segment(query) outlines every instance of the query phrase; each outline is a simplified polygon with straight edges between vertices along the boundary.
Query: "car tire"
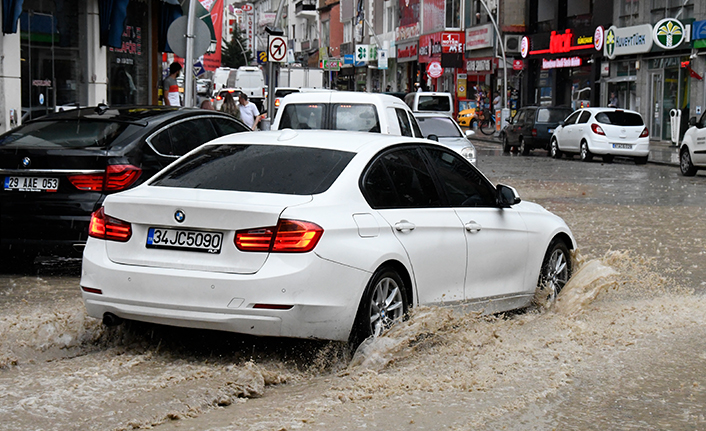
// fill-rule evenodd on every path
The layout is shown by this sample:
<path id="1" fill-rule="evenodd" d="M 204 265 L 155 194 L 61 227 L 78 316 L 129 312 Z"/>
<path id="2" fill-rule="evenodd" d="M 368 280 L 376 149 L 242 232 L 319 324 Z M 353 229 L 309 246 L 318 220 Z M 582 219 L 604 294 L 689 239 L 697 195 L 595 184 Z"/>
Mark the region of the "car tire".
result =
<path id="1" fill-rule="evenodd" d="M 559 148 L 557 139 L 553 139 L 551 142 L 549 154 L 552 158 L 556 159 L 560 159 L 562 156 L 562 152 Z"/>
<path id="2" fill-rule="evenodd" d="M 593 157 L 593 155 L 590 151 L 588 145 L 586 141 L 582 141 L 581 143 L 580 150 L 580 157 L 582 161 L 588 162 L 592 161 Z"/>
<path id="3" fill-rule="evenodd" d="M 570 253 L 568 248 L 564 241 L 555 238 L 550 244 L 543 259 L 537 286 L 533 300 L 534 305 L 546 308 L 550 307 L 556 300 L 557 296 L 565 286 L 572 274 L 572 263 Z"/>
<path id="4" fill-rule="evenodd" d="M 524 156 L 528 156 L 530 153 L 530 149 L 527 145 L 523 138 L 520 138 L 520 145 L 519 149 L 521 154 Z"/>
<path id="5" fill-rule="evenodd" d="M 648 156 L 644 156 L 640 157 L 635 157 L 634 160 L 636 165 L 642 165 L 646 164 L 648 160 Z"/>
<path id="6" fill-rule="evenodd" d="M 613 162 L 614 158 L 614 155 L 610 155 L 606 154 L 607 155 L 603 155 L 602 158 L 603 162 L 608 163 L 608 164 Z"/>
<path id="7" fill-rule="evenodd" d="M 694 176 L 697 172 L 698 169 L 694 166 L 690 156 L 689 150 L 687 147 L 683 147 L 682 151 L 681 151 L 679 160 L 680 162 L 680 170 L 683 176 Z"/>
<path id="8" fill-rule="evenodd" d="M 503 134 L 502 138 L 503 148 L 503 152 L 505 153 L 509 153 L 511 150 L 511 146 L 508 139 L 507 134 Z"/>
<path id="9" fill-rule="evenodd" d="M 356 317 L 350 340 L 352 345 L 356 347 L 366 339 L 372 336 L 377 336 L 408 314 L 408 301 L 406 296 L 405 283 L 397 271 L 388 266 L 383 266 L 376 271 L 371 278 L 364 292 Z"/>
<path id="10" fill-rule="evenodd" d="M 470 123 L 470 127 L 473 129 L 477 129 L 478 127 L 478 121 L 476 120 L 472 120 Z"/>

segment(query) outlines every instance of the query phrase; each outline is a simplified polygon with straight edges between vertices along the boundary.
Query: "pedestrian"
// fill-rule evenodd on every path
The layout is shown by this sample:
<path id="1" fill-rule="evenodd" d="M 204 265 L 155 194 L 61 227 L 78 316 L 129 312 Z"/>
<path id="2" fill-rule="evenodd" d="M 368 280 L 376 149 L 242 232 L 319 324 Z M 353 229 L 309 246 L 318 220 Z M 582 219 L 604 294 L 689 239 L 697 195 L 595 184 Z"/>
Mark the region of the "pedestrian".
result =
<path id="1" fill-rule="evenodd" d="M 183 67 L 177 62 L 173 62 L 169 67 L 169 74 L 167 78 L 165 78 L 163 85 L 164 100 L 166 105 L 171 106 L 181 106 L 179 87 L 177 79 Z"/>
<path id="2" fill-rule="evenodd" d="M 497 111 L 502 109 L 502 99 L 500 95 L 498 93 L 495 97 L 493 102 L 494 110 Z"/>
<path id="3" fill-rule="evenodd" d="M 386 88 L 386 92 L 390 92 L 391 90 L 391 85 L 387 85 Z"/>
<path id="4" fill-rule="evenodd" d="M 239 100 L 240 120 L 253 130 L 256 130 L 257 126 L 261 119 L 260 113 L 256 106 L 248 101 L 248 96 L 244 92 L 240 92 L 239 96 Z"/>
<path id="5" fill-rule="evenodd" d="M 618 99 L 614 92 L 611 92 L 608 106 L 614 108 L 618 108 Z"/>
<path id="6" fill-rule="evenodd" d="M 215 110 L 215 107 L 214 107 L 212 102 L 211 99 L 207 98 L 201 102 L 200 107 L 202 109 L 211 110 Z"/>
<path id="7" fill-rule="evenodd" d="M 234 98 L 230 92 L 226 92 L 224 97 L 224 101 L 220 109 L 220 111 L 231 115 L 235 117 L 236 119 L 241 120 L 241 113 L 239 107 Z"/>

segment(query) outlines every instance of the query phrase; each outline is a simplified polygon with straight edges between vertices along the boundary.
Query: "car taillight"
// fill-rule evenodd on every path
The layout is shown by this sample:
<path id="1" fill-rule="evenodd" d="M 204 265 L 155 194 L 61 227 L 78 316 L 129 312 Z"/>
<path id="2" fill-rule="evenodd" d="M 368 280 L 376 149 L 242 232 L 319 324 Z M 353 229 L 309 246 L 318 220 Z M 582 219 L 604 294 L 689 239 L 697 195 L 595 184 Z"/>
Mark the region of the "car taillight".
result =
<path id="1" fill-rule="evenodd" d="M 265 97 L 266 91 L 264 86 L 262 89 L 262 97 Z"/>
<path id="2" fill-rule="evenodd" d="M 130 223 L 112 217 L 105 214 L 103 206 L 101 208 L 93 213 L 91 219 L 89 226 L 89 236 L 100 239 L 117 241 L 120 242 L 126 242 L 130 239 L 132 232 Z"/>
<path id="3" fill-rule="evenodd" d="M 591 128 L 594 133 L 596 134 L 605 136 L 605 134 L 601 127 L 597 124 L 593 123 L 595 124 L 591 124 Z"/>
<path id="4" fill-rule="evenodd" d="M 90 174 L 82 175 L 72 175 L 68 176 L 69 181 L 79 190 L 94 191 L 118 191 L 123 190 L 134 184 L 141 174 L 141 168 L 131 165 L 108 165 L 105 173 Z"/>
<path id="5" fill-rule="evenodd" d="M 323 233 L 323 228 L 313 223 L 295 220 L 280 220 L 276 227 L 266 227 L 249 229 L 237 231 L 235 237 L 235 245 L 239 250 L 249 252 L 308 252 L 314 249 Z"/>
<path id="6" fill-rule="evenodd" d="M 647 127 L 646 126 L 642 132 L 639 137 L 642 138 L 647 137 L 649 136 L 649 132 Z"/>
<path id="7" fill-rule="evenodd" d="M 537 129 L 535 128 L 533 128 L 531 133 L 533 137 L 536 137 L 537 135 Z"/>
<path id="8" fill-rule="evenodd" d="M 275 107 L 279 107 L 281 102 L 281 99 L 280 98 L 276 98 L 274 104 Z"/>

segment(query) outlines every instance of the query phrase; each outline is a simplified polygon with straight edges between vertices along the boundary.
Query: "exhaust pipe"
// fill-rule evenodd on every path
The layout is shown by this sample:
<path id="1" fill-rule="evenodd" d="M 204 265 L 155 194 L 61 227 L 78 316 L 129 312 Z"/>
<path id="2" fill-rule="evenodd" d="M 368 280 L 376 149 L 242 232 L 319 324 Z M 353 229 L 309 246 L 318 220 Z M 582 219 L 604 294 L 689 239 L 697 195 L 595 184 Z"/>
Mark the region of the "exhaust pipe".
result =
<path id="1" fill-rule="evenodd" d="M 102 323 L 106 326 L 111 327 L 119 325 L 123 323 L 123 319 L 117 316 L 112 313 L 104 313 Z"/>

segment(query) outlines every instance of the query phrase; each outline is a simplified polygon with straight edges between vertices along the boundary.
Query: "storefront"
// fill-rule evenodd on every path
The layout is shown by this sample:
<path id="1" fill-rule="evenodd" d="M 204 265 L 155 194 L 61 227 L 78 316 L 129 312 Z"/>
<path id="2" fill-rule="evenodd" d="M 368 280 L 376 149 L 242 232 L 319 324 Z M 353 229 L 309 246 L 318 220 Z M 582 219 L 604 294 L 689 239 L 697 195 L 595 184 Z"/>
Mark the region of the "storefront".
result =
<path id="1" fill-rule="evenodd" d="M 494 31 L 491 23 L 465 29 L 465 69 L 463 73 L 466 79 L 465 92 L 459 86 L 459 111 L 466 109 L 491 109 L 493 97 L 492 90 L 495 83 L 494 72 L 497 68 L 497 60 L 493 57 Z"/>
<path id="2" fill-rule="evenodd" d="M 108 104 L 113 105 L 135 104 L 144 105 L 149 104 L 150 92 L 143 90 L 149 88 L 149 75 L 150 69 L 149 64 L 148 45 L 143 42 L 143 36 L 149 27 L 148 16 L 148 8 L 146 3 L 133 1 L 128 4 L 124 30 L 121 39 L 123 45 L 119 48 L 108 47 L 107 59 L 108 65 Z"/>
<path id="3" fill-rule="evenodd" d="M 418 70 L 417 66 L 418 56 L 418 41 L 412 41 L 400 42 L 398 41 L 396 45 L 397 47 L 397 68 L 398 80 L 400 91 L 409 92 L 414 90 L 414 85 L 417 80 L 417 76 Z"/>
<path id="4" fill-rule="evenodd" d="M 424 88 L 428 91 L 449 92 L 453 94 L 456 87 L 456 74 L 458 71 L 463 72 L 465 65 L 463 59 L 463 49 L 465 36 L 463 32 L 450 32 L 439 32 L 420 36 L 419 43 L 419 64 L 420 70 L 426 71 Z"/>

